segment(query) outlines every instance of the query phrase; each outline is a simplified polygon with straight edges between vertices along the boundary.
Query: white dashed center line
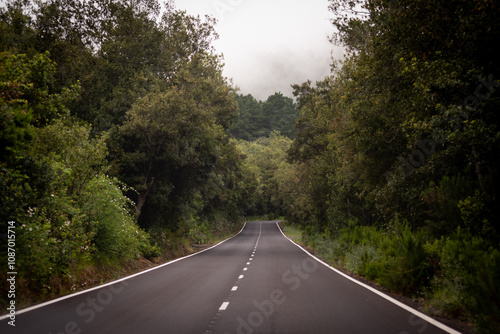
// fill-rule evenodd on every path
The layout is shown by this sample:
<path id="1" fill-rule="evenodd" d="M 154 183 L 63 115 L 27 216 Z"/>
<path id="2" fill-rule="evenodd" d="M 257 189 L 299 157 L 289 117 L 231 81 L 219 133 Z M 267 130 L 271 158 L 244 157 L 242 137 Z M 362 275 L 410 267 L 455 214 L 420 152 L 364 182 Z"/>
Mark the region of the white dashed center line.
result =
<path id="1" fill-rule="evenodd" d="M 223 311 L 226 310 L 229 304 L 229 302 L 223 302 L 219 309 L 219 311 Z"/>

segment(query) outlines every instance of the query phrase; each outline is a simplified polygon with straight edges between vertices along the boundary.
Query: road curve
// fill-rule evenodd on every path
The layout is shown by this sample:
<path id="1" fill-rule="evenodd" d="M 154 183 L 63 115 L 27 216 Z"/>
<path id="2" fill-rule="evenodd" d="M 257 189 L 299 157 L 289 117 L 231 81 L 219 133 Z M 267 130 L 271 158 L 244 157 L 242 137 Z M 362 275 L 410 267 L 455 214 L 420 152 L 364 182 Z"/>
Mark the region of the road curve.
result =
<path id="1" fill-rule="evenodd" d="M 389 298 L 365 287 L 335 271 L 315 259 L 285 237 L 275 222 L 247 222 L 239 234 L 213 248 L 104 286 L 62 298 L 47 305 L 19 312 L 16 317 L 15 328 L 7 324 L 8 319 L 0 320 L 0 332 L 24 334 L 102 334 L 106 333 L 127 334 L 187 333 L 191 334 L 230 333 L 318 333 L 423 334 L 459 333 L 407 307 L 398 305 Z"/>

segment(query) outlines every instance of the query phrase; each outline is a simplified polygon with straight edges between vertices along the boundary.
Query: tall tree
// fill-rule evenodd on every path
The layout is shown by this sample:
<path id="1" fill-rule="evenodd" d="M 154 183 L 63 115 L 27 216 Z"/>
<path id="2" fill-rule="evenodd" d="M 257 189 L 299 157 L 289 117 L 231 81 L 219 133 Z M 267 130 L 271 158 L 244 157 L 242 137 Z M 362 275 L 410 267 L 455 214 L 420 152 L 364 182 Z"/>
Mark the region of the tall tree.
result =
<path id="1" fill-rule="evenodd" d="M 268 97 L 267 101 L 257 101 L 253 96 L 249 94 L 245 96 L 237 94 L 236 99 L 239 106 L 240 114 L 235 123 L 229 131 L 236 139 L 253 140 L 262 137 L 269 137 L 273 131 L 278 131 L 291 139 L 295 137 L 295 121 L 299 115 L 299 111 L 292 99 L 280 93 L 276 93 Z"/>

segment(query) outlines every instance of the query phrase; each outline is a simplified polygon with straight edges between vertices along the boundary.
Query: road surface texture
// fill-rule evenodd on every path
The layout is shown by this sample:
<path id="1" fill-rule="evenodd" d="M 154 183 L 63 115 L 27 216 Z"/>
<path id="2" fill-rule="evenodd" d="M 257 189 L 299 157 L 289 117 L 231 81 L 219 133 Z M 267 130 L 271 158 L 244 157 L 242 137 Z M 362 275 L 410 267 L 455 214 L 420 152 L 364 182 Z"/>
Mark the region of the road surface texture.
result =
<path id="1" fill-rule="evenodd" d="M 251 333 L 352 334 L 356 333 L 383 334 L 432 334 L 457 332 L 411 309 L 397 304 L 389 298 L 348 278 L 314 258 L 285 237 L 275 222 L 247 222 L 239 234 L 210 249 L 104 286 L 67 296 L 43 305 L 18 312 L 14 327 L 8 325 L 4 315 L 0 323 L 0 333 L 39 334 L 96 334 L 111 333 L 115 334 L 182 333 L 198 334 L 219 333 Z"/>

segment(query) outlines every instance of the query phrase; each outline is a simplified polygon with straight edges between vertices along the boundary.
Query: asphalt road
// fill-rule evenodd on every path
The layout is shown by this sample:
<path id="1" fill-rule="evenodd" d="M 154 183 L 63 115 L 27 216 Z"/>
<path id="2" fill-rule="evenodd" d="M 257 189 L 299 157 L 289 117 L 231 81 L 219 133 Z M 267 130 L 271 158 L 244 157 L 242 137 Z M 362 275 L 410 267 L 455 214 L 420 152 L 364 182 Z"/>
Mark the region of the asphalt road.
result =
<path id="1" fill-rule="evenodd" d="M 451 329 L 404 306 L 398 305 L 388 297 L 359 284 L 321 263 L 283 236 L 276 222 L 248 222 L 239 234 L 213 248 L 111 284 L 69 296 L 46 305 L 17 313 L 15 327 L 9 326 L 6 318 L 0 321 L 0 333 L 39 334 L 88 334 L 114 333 L 118 334 L 179 333 L 207 334 L 212 333 L 316 333 L 419 334 L 458 333 Z"/>

